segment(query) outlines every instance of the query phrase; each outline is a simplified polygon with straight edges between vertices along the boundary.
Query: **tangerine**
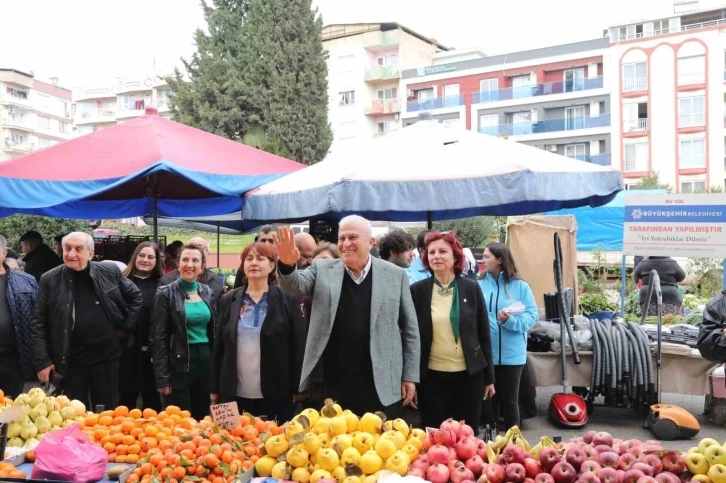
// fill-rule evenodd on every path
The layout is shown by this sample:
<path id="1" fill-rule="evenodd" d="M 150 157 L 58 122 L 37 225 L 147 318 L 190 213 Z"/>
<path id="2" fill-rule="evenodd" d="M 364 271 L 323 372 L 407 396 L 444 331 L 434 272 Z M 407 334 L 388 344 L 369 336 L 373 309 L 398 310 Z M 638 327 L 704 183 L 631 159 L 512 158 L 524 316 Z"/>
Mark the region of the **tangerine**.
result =
<path id="1" fill-rule="evenodd" d="M 207 467 L 212 468 L 218 466 L 219 462 L 219 458 L 215 455 L 211 453 L 204 455 L 203 460 L 204 463 Z"/>
<path id="2" fill-rule="evenodd" d="M 122 443 L 126 445 L 131 445 L 135 443 L 137 439 L 130 435 L 124 435 L 122 439 Z"/>
<path id="3" fill-rule="evenodd" d="M 181 412 L 181 408 L 177 406 L 173 405 L 168 405 L 165 410 L 167 414 L 172 415 L 177 414 L 175 415 L 179 415 Z"/>
<path id="4" fill-rule="evenodd" d="M 118 454 L 115 459 L 115 463 L 126 463 L 126 455 L 124 455 Z"/>
<path id="5" fill-rule="evenodd" d="M 116 417 L 127 417 L 129 414 L 129 408 L 126 406 L 121 405 L 121 406 L 116 407 L 113 411 L 113 415 Z"/>
<path id="6" fill-rule="evenodd" d="M 102 425 L 103 426 L 109 426 L 113 425 L 113 418 L 114 417 L 106 415 L 108 416 L 103 416 L 99 417 L 98 424 Z"/>
<path id="7" fill-rule="evenodd" d="M 128 476 L 126 480 L 126 483 L 138 483 L 139 481 L 139 476 L 136 474 L 132 474 Z"/>
<path id="8" fill-rule="evenodd" d="M 138 455 L 141 451 L 141 446 L 136 443 L 134 444 L 129 445 L 128 452 L 131 455 Z"/>
<path id="9" fill-rule="evenodd" d="M 94 414 L 90 414 L 85 417 L 85 424 L 87 427 L 89 426 L 93 426 L 97 425 L 99 420 L 99 416 Z"/>
<path id="10" fill-rule="evenodd" d="M 156 410 L 149 408 L 145 408 L 147 409 L 144 409 L 142 414 L 145 419 L 151 419 L 156 417 L 157 415 L 157 411 L 154 411 Z"/>
<path id="11" fill-rule="evenodd" d="M 137 464 L 140 459 L 140 455 L 138 454 L 130 454 L 126 456 L 126 463 L 131 464 Z"/>
<path id="12" fill-rule="evenodd" d="M 134 408 L 129 411 L 128 416 L 131 418 L 137 419 L 142 417 L 143 414 L 141 410 Z"/>
<path id="13" fill-rule="evenodd" d="M 110 454 L 110 453 L 114 453 L 116 450 L 116 444 L 115 444 L 111 442 L 106 442 L 103 446 L 104 449 Z"/>
<path id="14" fill-rule="evenodd" d="M 186 470 L 183 466 L 178 466 L 174 468 L 174 477 L 178 479 L 183 479 L 186 475 Z M 128 483 L 128 479 L 127 478 L 127 483 Z"/>

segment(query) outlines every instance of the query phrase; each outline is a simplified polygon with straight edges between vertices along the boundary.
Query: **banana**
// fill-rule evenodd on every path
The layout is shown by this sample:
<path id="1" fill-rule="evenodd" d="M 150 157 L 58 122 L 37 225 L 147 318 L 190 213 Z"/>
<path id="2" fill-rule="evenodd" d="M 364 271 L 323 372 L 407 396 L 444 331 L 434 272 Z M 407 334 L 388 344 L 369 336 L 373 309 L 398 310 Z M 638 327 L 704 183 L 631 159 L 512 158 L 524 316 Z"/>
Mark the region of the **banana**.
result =
<path id="1" fill-rule="evenodd" d="M 487 445 L 486 453 L 488 462 L 488 464 L 494 464 L 496 461 L 498 454 L 494 452 L 490 445 Z"/>
<path id="2" fill-rule="evenodd" d="M 535 460 L 539 460 L 539 456 L 541 451 L 543 447 L 542 443 L 540 442 L 530 449 L 530 452 Z"/>

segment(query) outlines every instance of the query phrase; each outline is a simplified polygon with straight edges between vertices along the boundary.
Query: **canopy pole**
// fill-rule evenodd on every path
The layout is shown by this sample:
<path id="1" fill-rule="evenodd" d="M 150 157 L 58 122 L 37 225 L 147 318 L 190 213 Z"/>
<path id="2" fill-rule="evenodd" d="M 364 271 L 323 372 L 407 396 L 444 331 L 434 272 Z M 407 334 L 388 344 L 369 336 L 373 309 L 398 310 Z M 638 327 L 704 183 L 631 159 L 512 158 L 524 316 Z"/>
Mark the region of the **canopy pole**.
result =
<path id="1" fill-rule="evenodd" d="M 217 268 L 221 270 L 220 261 L 221 244 L 220 241 L 220 222 L 217 222 Z"/>
<path id="2" fill-rule="evenodd" d="M 433 228 L 432 213 L 432 211 L 428 211 L 427 214 L 427 229 L 430 230 Z"/>
<path id="3" fill-rule="evenodd" d="M 152 201 L 153 223 L 153 231 L 154 241 L 158 246 L 159 241 L 158 236 L 158 199 L 155 193 L 152 196 Z"/>
<path id="4" fill-rule="evenodd" d="M 621 317 L 625 320 L 625 307 L 627 294 L 626 285 L 627 280 L 626 275 L 626 256 L 622 256 L 621 271 L 621 287 L 620 302 L 621 308 L 620 306 Z"/>

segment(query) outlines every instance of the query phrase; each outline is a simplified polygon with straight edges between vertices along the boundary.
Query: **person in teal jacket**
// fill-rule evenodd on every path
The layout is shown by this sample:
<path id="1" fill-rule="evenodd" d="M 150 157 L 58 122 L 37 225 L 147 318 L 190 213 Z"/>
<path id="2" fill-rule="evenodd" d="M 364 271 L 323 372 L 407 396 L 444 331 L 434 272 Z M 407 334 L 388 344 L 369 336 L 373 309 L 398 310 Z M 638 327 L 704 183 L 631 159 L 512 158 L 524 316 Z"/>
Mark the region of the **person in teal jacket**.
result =
<path id="1" fill-rule="evenodd" d="M 485 249 L 483 257 L 485 272 L 479 283 L 483 293 L 489 316 L 496 391 L 490 405 L 485 401 L 485 424 L 502 428 L 498 421 L 503 420 L 505 430 L 520 423 L 518 400 L 521 374 L 526 363 L 527 333 L 539 319 L 536 303 L 530 286 L 519 277 L 514 259 L 509 248 L 504 243 L 491 243 Z"/>

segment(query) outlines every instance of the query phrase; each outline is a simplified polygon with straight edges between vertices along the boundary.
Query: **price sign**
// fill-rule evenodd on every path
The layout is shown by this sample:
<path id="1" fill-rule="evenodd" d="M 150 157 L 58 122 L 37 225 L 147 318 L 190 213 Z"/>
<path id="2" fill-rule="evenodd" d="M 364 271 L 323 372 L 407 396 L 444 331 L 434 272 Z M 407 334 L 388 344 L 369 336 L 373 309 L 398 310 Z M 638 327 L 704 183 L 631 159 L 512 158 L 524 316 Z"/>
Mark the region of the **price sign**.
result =
<path id="1" fill-rule="evenodd" d="M 219 404 L 210 406 L 210 411 L 214 422 L 219 426 L 225 429 L 230 430 L 240 425 L 240 416 L 236 402 L 231 402 L 229 403 Z"/>

